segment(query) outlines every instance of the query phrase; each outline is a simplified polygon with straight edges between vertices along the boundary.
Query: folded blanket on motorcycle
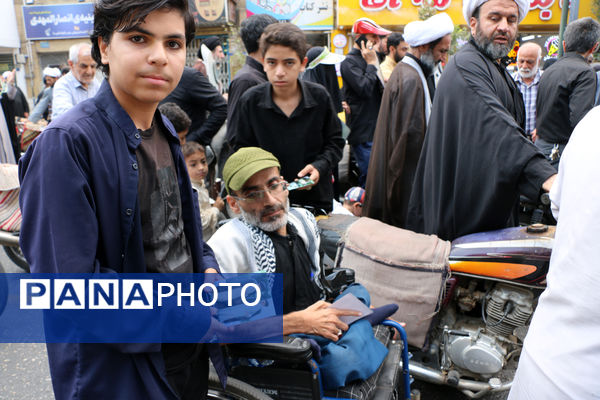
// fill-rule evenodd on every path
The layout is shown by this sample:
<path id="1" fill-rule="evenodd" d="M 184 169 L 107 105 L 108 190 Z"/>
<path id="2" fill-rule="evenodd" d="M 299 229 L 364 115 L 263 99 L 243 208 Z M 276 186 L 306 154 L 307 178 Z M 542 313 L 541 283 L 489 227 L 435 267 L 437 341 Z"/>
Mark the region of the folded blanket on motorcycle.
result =
<path id="1" fill-rule="evenodd" d="M 349 227 L 342 239 L 336 260 L 335 267 L 352 268 L 356 274 L 356 281 L 366 287 L 371 295 L 371 305 L 376 307 L 391 303 L 398 304 L 399 308 L 392 318 L 406 323 L 406 328 L 409 344 L 419 347 L 423 347 L 433 317 L 439 309 L 440 303 L 443 296 L 446 281 L 449 276 L 448 257 L 451 247 L 450 242 L 444 241 L 433 235 L 423 235 L 391 226 L 369 218 L 360 218 Z"/>

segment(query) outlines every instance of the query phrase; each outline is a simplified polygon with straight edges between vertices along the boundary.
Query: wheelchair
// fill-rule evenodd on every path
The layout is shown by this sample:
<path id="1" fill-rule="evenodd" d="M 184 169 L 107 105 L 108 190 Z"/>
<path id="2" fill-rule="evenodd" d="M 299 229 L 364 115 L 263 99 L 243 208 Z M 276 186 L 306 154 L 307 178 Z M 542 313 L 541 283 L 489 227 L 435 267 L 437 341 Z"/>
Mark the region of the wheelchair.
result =
<path id="1" fill-rule="evenodd" d="M 267 343 L 229 344 L 223 348 L 229 365 L 227 387 L 223 389 L 215 372 L 209 375 L 209 399 L 282 400 L 311 400 L 334 399 L 379 400 L 411 399 L 411 386 L 412 380 L 409 374 L 409 356 L 406 332 L 400 324 L 391 320 L 385 320 L 373 328 L 375 336 L 388 350 L 387 356 L 373 375 L 364 381 L 356 381 L 336 390 L 324 390 L 321 381 L 321 374 L 309 340 L 300 337 L 286 336 L 283 343 Z M 327 298 L 331 298 L 340 293 L 346 286 L 354 281 L 353 271 L 337 268 L 328 271 L 325 284 Z M 400 334 L 400 340 L 394 340 L 394 329 Z"/>

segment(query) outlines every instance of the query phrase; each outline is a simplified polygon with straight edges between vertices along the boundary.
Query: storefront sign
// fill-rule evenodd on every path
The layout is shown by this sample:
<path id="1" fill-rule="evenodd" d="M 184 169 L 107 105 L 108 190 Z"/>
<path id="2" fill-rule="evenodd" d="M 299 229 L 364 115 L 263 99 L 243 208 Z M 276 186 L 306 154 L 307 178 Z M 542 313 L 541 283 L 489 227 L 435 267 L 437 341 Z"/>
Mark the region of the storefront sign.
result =
<path id="1" fill-rule="evenodd" d="M 261 13 L 270 15 L 279 20 L 288 21 L 295 24 L 304 30 L 328 30 L 333 28 L 333 0 L 246 0 L 247 16 Z"/>
<path id="2" fill-rule="evenodd" d="M 338 0 L 338 26 L 351 26 L 357 18 L 367 17 L 372 19 L 381 25 L 390 26 L 404 25 L 418 19 L 418 9 L 425 2 L 437 10 L 448 13 L 455 25 L 466 25 L 462 12 L 463 1 L 458 0 Z M 521 22 L 521 26 L 527 25 L 531 26 L 551 24 L 559 25 L 561 16 L 562 0 L 530 0 L 530 11 L 525 19 Z M 592 12 L 592 0 L 579 0 L 579 17 L 594 16 Z"/>
<path id="3" fill-rule="evenodd" d="M 335 48 L 344 48 L 347 44 L 348 41 L 346 36 L 344 34 L 338 33 L 333 37 L 332 42 Z"/>
<path id="4" fill-rule="evenodd" d="M 544 45 L 545 48 L 547 52 L 547 56 L 545 56 L 544 60 L 546 60 L 550 58 L 558 58 L 559 48 L 559 37 L 555 35 L 554 36 L 550 36 L 546 41 Z"/>
<path id="5" fill-rule="evenodd" d="M 203 27 L 214 26 L 219 26 L 227 22 L 226 9 L 226 0 L 189 0 L 190 11 L 192 12 L 197 26 Z"/>
<path id="6" fill-rule="evenodd" d="M 93 27 L 93 3 L 77 3 L 75 4 L 49 5 L 31 6 L 22 6 L 26 38 L 30 40 L 43 39 L 41 40 L 72 38 L 87 38 L 91 34 Z"/>

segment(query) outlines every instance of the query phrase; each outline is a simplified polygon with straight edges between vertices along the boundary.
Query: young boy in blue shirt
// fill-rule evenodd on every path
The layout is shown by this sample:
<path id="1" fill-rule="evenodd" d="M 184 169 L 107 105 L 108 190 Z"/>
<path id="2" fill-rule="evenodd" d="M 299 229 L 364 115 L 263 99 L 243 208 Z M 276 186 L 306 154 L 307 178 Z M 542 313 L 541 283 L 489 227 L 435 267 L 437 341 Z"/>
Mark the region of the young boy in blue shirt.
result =
<path id="1" fill-rule="evenodd" d="M 197 200 L 192 190 L 176 132 L 170 122 L 157 111 L 158 103 L 178 85 L 185 63 L 186 46 L 194 35 L 194 23 L 186 0 L 98 0 L 95 4 L 92 56 L 107 77 L 96 96 L 79 104 L 52 122 L 43 134 L 30 147 L 20 163 L 22 225 L 21 246 L 34 273 L 87 273 L 110 272 L 126 273 L 215 272 L 218 267 L 213 253 L 203 241 Z M 54 392 L 57 399 L 175 399 L 202 398 L 206 391 L 208 361 L 206 346 L 195 344 L 128 343 L 122 344 L 49 343 L 47 347 Z"/>

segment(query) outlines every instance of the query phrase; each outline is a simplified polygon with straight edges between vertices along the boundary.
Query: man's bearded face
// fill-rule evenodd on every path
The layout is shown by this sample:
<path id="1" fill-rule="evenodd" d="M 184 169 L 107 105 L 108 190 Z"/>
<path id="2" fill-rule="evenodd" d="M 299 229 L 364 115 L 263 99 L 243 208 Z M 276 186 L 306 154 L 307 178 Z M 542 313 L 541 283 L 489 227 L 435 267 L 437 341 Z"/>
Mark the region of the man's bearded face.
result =
<path id="1" fill-rule="evenodd" d="M 512 0 L 490 0 L 485 2 L 480 6 L 478 17 L 471 17 L 469 23 L 471 30 L 471 34 L 480 51 L 490 58 L 496 60 L 508 55 L 514 44 L 517 34 L 517 29 L 519 18 L 519 12 L 517 4 Z"/>
<path id="2" fill-rule="evenodd" d="M 400 62 L 404 57 L 408 51 L 409 50 L 409 46 L 405 41 L 401 41 L 395 48 L 394 57 L 395 62 Z"/>
<path id="3" fill-rule="evenodd" d="M 285 203 L 268 204 L 261 208 L 247 211 L 240 207 L 240 209 L 243 219 L 249 224 L 257 227 L 266 232 L 275 232 L 287 224 L 289 208 L 289 199 L 286 199 Z M 284 210 L 284 213 L 277 215 L 276 211 Z M 274 216 L 270 214 L 276 213 Z M 262 220 L 266 218 L 266 222 Z"/>
<path id="4" fill-rule="evenodd" d="M 426 74 L 432 72 L 435 67 L 437 63 L 435 60 L 432 49 L 430 47 L 426 52 L 420 55 L 420 60 L 426 70 Z"/>
<path id="5" fill-rule="evenodd" d="M 533 78 L 536 74 L 538 69 L 538 65 L 536 65 L 535 68 L 529 68 L 525 67 L 519 68 L 519 75 L 523 78 L 527 79 L 529 78 Z"/>
<path id="6" fill-rule="evenodd" d="M 538 46 L 526 43 L 519 50 L 517 57 L 517 63 L 519 74 L 523 79 L 531 79 L 536 75 L 539 68 L 539 64 L 541 59 L 541 50 Z"/>
<path id="7" fill-rule="evenodd" d="M 494 31 L 487 35 L 483 31 L 480 23 L 477 24 L 476 32 L 474 39 L 481 51 L 490 58 L 494 60 L 507 56 L 513 47 L 516 39 L 516 34 L 512 36 L 509 31 L 504 32 L 498 31 Z M 498 43 L 498 41 L 505 41 L 505 43 Z"/>

